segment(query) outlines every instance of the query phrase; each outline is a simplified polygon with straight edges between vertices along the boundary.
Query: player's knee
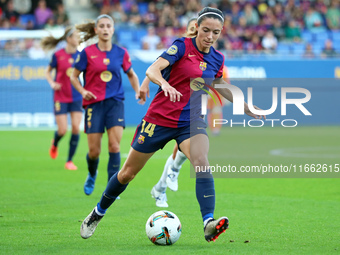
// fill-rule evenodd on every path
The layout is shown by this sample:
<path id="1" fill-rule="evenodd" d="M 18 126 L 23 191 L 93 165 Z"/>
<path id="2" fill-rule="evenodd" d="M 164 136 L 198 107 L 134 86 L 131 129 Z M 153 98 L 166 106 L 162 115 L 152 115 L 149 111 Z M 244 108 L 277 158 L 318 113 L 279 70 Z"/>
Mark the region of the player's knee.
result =
<path id="1" fill-rule="evenodd" d="M 90 148 L 89 151 L 89 157 L 92 158 L 98 158 L 99 156 L 101 151 L 100 148 Z"/>
<path id="2" fill-rule="evenodd" d="M 67 130 L 67 128 L 61 127 L 59 127 L 58 130 L 58 135 L 60 136 L 64 136 L 66 134 Z"/>
<path id="3" fill-rule="evenodd" d="M 135 176 L 136 175 L 129 171 L 120 171 L 119 176 L 119 180 L 122 184 L 126 184 L 133 180 Z"/>
<path id="4" fill-rule="evenodd" d="M 79 134 L 80 131 L 79 126 L 75 125 L 72 125 L 72 134 Z"/>
<path id="5" fill-rule="evenodd" d="M 205 166 L 209 165 L 207 156 L 205 155 L 199 155 L 194 157 L 192 156 L 191 160 L 194 167 L 199 166 Z"/>
<path id="6" fill-rule="evenodd" d="M 114 153 L 118 153 L 120 151 L 120 147 L 119 143 L 109 143 L 109 152 Z"/>

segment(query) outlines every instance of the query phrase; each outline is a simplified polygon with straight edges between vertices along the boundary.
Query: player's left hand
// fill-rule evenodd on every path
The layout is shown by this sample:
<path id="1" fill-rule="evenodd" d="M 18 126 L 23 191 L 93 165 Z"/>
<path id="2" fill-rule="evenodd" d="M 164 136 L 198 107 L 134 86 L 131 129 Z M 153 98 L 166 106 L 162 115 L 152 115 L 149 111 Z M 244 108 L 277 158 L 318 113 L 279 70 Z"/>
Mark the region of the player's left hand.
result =
<path id="1" fill-rule="evenodd" d="M 249 109 L 249 107 L 245 107 L 245 112 L 247 115 L 252 117 L 256 119 L 266 119 L 266 116 L 264 115 L 259 115 L 252 113 Z M 254 108 L 257 110 L 262 110 L 262 109 L 254 105 Z"/>
<path id="2" fill-rule="evenodd" d="M 141 99 L 138 102 L 139 104 L 144 105 L 146 101 L 150 96 L 149 84 L 147 83 L 143 83 L 141 87 L 140 86 L 139 95 L 136 94 L 136 99 Z"/>
<path id="3" fill-rule="evenodd" d="M 143 105 L 145 104 L 146 100 L 146 95 L 140 91 L 138 92 L 140 93 L 136 93 L 135 96 L 136 100 L 140 100 L 138 102 L 138 104 Z"/>

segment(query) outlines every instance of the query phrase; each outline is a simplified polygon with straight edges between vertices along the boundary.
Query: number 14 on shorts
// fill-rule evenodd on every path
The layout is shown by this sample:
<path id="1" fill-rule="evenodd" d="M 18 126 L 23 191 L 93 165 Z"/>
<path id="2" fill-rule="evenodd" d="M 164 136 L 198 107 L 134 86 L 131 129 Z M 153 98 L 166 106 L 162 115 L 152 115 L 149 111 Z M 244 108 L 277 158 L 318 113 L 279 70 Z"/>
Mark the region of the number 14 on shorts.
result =
<path id="1" fill-rule="evenodd" d="M 156 126 L 156 124 L 148 123 L 149 124 L 145 127 L 146 122 L 143 118 L 142 122 L 143 122 L 141 130 L 141 133 L 145 132 L 146 133 L 147 133 L 149 137 L 152 137 L 154 133 L 154 130 Z"/>

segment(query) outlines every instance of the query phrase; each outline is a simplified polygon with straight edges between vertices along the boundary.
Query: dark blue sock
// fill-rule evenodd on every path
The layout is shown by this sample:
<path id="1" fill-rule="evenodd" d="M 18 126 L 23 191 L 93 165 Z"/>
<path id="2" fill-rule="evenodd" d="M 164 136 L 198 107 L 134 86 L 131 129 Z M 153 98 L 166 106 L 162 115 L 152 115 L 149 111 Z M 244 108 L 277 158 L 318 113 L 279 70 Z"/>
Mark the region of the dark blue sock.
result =
<path id="1" fill-rule="evenodd" d="M 120 156 L 120 152 L 116 153 L 113 153 L 109 152 L 109 159 L 107 168 L 108 174 L 108 182 L 112 176 L 117 172 L 119 171 L 120 167 L 120 160 L 121 160 Z"/>
<path id="2" fill-rule="evenodd" d="M 98 204 L 97 202 L 97 208 L 98 212 L 102 214 L 103 216 L 105 214 L 107 209 L 102 209 L 99 202 Z"/>
<path id="3" fill-rule="evenodd" d="M 203 220 L 203 221 L 211 217 L 213 218 L 214 211 L 215 207 L 215 195 L 214 180 L 212 175 L 208 172 L 198 172 L 200 173 L 196 173 L 196 196 L 200 206 L 201 213 Z"/>
<path id="4" fill-rule="evenodd" d="M 68 160 L 66 161 L 72 161 L 72 159 L 76 151 L 78 145 L 79 139 L 79 134 L 72 134 L 70 139 L 69 148 Z"/>
<path id="5" fill-rule="evenodd" d="M 128 184 L 121 184 L 118 180 L 117 175 L 118 177 L 118 173 L 119 172 L 115 173 L 109 181 L 105 190 L 103 194 L 99 203 L 101 209 L 104 210 L 105 210 L 110 207 L 112 203 L 116 200 L 116 197 L 120 195 L 126 188 Z"/>
<path id="6" fill-rule="evenodd" d="M 86 158 L 88 166 L 88 170 L 92 177 L 94 177 L 96 174 L 99 162 L 99 157 L 96 159 L 90 159 L 87 153 Z"/>
<path id="7" fill-rule="evenodd" d="M 57 131 L 55 131 L 54 136 L 54 143 L 53 144 L 56 148 L 58 146 L 58 142 L 60 141 L 63 136 L 59 136 Z"/>

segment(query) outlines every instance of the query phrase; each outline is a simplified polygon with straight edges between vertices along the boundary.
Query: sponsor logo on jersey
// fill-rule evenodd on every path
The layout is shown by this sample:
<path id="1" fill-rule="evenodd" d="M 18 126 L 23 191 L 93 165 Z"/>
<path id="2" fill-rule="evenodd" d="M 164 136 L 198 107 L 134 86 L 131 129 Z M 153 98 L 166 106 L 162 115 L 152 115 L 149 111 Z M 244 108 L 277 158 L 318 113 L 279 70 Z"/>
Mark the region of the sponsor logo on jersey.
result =
<path id="1" fill-rule="evenodd" d="M 74 68 L 71 67 L 66 70 L 66 74 L 69 78 L 70 77 L 72 73 Z"/>
<path id="2" fill-rule="evenodd" d="M 143 144 L 145 140 L 145 137 L 142 135 L 140 135 L 138 139 L 138 143 L 141 144 Z"/>
<path id="3" fill-rule="evenodd" d="M 105 82 L 109 82 L 112 78 L 112 73 L 109 71 L 103 71 L 100 75 L 101 80 Z"/>
<path id="4" fill-rule="evenodd" d="M 205 71 L 207 67 L 207 63 L 202 61 L 201 61 L 199 66 L 200 70 Z"/>
<path id="5" fill-rule="evenodd" d="M 188 57 L 195 57 L 197 55 L 193 54 L 190 54 L 189 52 Z"/>
<path id="6" fill-rule="evenodd" d="M 73 58 L 69 58 L 68 61 L 71 65 L 72 64 L 74 63 L 74 59 Z"/>

